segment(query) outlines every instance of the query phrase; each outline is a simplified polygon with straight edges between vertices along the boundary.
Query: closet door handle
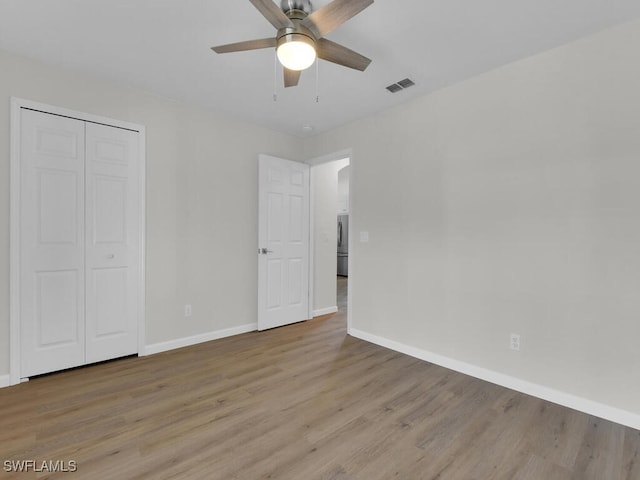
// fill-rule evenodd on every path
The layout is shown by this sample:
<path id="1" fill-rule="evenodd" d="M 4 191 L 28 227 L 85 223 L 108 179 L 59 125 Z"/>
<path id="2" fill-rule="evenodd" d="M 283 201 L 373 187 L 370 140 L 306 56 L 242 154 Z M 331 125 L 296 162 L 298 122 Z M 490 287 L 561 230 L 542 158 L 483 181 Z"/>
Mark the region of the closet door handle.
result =
<path id="1" fill-rule="evenodd" d="M 115 257 L 115 255 L 113 254 L 108 254 L 107 257 L 109 259 L 114 259 Z"/>

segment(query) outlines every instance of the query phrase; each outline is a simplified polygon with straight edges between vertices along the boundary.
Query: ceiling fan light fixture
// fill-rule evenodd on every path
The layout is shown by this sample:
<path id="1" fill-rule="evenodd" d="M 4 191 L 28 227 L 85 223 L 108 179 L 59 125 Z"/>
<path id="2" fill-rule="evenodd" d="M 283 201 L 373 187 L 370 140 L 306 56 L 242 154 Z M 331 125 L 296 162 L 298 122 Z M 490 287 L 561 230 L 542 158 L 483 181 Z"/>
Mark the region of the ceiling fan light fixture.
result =
<path id="1" fill-rule="evenodd" d="M 315 43 L 313 39 L 303 34 L 297 33 L 289 33 L 280 37 L 277 42 L 277 56 L 281 64 L 289 70 L 298 71 L 304 70 L 310 67 L 316 59 Z"/>
<path id="2" fill-rule="evenodd" d="M 342 66 L 361 71 L 365 70 L 372 60 L 342 45 L 327 39 L 326 35 L 374 3 L 374 0 L 320 0 L 325 4 L 316 11 L 310 3 L 316 0 L 280 0 L 280 9 L 277 4 L 277 0 L 248 0 L 277 31 L 275 37 L 271 37 L 238 42 L 211 47 L 218 54 L 251 50 L 276 48 L 277 57 L 284 68 L 282 76 L 285 88 L 297 86 L 301 75 L 301 71 L 307 69 L 320 59 Z"/>

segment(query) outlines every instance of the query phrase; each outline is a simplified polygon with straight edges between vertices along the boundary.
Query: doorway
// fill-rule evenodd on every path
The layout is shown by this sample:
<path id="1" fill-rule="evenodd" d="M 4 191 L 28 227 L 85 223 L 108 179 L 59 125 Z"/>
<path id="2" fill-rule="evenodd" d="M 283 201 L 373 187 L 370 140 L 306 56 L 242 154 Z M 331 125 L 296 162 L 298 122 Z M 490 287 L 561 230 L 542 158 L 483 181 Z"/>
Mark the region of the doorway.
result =
<path id="1" fill-rule="evenodd" d="M 338 201 L 337 212 L 337 275 L 340 277 L 348 277 L 349 232 L 349 164 L 337 170 L 337 197 Z"/>
<path id="2" fill-rule="evenodd" d="M 349 203 L 349 173 L 351 159 L 350 154 L 340 153 L 311 161 L 312 221 L 312 293 L 313 317 L 342 312 L 349 322 L 348 308 L 349 304 L 348 287 L 351 282 L 349 268 L 350 261 L 348 257 L 349 245 L 348 233 Z"/>

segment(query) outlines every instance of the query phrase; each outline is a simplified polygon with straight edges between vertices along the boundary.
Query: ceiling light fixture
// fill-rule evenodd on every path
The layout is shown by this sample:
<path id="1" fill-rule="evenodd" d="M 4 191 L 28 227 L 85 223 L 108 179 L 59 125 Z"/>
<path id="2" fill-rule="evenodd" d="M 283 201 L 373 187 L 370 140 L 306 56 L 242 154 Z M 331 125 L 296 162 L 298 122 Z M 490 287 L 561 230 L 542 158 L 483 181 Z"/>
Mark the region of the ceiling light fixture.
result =
<path id="1" fill-rule="evenodd" d="M 277 56 L 281 64 L 289 70 L 298 71 L 304 70 L 310 67 L 316 59 L 315 41 L 312 36 L 306 35 L 303 33 L 295 32 L 289 33 L 287 32 L 278 38 L 277 43 Z M 291 29 L 282 29 L 286 31 Z"/>

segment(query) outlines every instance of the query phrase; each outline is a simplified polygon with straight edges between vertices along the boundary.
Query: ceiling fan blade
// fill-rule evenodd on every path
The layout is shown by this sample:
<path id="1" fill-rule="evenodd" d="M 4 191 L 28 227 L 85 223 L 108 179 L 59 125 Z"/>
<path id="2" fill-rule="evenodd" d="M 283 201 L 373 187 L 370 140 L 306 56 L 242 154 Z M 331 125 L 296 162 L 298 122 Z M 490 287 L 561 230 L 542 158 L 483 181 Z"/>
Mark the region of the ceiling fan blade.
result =
<path id="1" fill-rule="evenodd" d="M 361 71 L 365 70 L 371 62 L 370 59 L 360 54 L 341 45 L 324 38 L 320 38 L 316 43 L 316 49 L 318 58 L 347 67 Z"/>
<path id="2" fill-rule="evenodd" d="M 275 28 L 278 29 L 290 26 L 293 26 L 292 22 L 278 6 L 271 0 L 249 0 Z"/>
<path id="3" fill-rule="evenodd" d="M 296 71 L 284 68 L 284 84 L 285 88 L 296 86 L 298 85 L 299 79 L 302 71 Z"/>
<path id="4" fill-rule="evenodd" d="M 271 48 L 276 46 L 276 38 L 267 38 L 263 39 L 252 40 L 217 46 L 210 48 L 217 53 L 226 53 L 242 51 L 261 49 L 267 48 Z"/>
<path id="5" fill-rule="evenodd" d="M 311 30 L 317 37 L 323 37 L 372 4 L 375 0 L 333 0 L 332 2 L 312 13 L 301 22 L 305 26 Z"/>

